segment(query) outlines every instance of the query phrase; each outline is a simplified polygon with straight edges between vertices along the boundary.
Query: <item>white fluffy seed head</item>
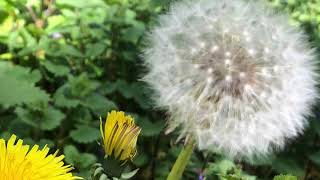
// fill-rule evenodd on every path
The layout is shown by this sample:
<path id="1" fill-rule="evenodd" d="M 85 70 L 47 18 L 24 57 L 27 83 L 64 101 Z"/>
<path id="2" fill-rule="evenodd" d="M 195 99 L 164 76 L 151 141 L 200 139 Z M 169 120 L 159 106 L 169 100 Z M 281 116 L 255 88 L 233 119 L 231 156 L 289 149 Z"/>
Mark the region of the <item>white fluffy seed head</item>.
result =
<path id="1" fill-rule="evenodd" d="M 218 49 L 219 51 L 219 47 L 216 45 L 214 45 L 211 49 L 212 54 L 213 53 L 217 51 Z"/>
<path id="2" fill-rule="evenodd" d="M 232 157 L 249 157 L 253 155 L 265 155 L 274 149 L 283 147 L 286 140 L 294 137 L 301 133 L 307 123 L 306 119 L 317 96 L 316 87 L 316 72 L 313 52 L 309 47 L 302 33 L 288 24 L 285 15 L 275 14 L 260 2 L 249 1 L 217 0 L 203 0 L 199 2 L 191 1 L 173 4 L 169 13 L 160 17 L 160 25 L 152 30 L 149 37 L 150 41 L 150 48 L 145 51 L 144 58 L 149 71 L 144 78 L 156 92 L 155 98 L 158 106 L 166 109 L 170 112 L 169 129 L 181 126 L 181 137 L 191 135 L 197 140 L 199 149 L 218 149 Z M 175 57 L 179 57 L 180 61 L 174 61 Z"/>

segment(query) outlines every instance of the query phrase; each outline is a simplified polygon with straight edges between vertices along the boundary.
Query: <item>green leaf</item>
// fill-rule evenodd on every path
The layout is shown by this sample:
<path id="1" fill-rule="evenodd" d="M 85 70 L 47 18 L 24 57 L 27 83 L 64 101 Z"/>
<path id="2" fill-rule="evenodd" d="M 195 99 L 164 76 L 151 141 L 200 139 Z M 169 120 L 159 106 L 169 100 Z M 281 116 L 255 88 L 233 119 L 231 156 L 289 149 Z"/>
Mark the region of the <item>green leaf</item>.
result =
<path id="1" fill-rule="evenodd" d="M 149 120 L 146 118 L 140 117 L 136 117 L 138 118 L 135 118 L 137 123 L 142 129 L 141 133 L 142 133 L 143 136 L 154 136 L 159 134 L 163 129 L 165 125 L 165 121 L 162 121 L 160 120 L 154 123 Z"/>
<path id="2" fill-rule="evenodd" d="M 121 175 L 121 179 L 130 179 L 131 178 L 138 172 L 139 168 L 137 169 L 136 169 L 130 172 L 122 173 Z"/>
<path id="3" fill-rule="evenodd" d="M 273 180 L 297 180 L 298 178 L 294 176 L 290 175 L 278 175 L 274 177 Z"/>
<path id="4" fill-rule="evenodd" d="M 136 25 L 127 29 L 123 32 L 123 39 L 133 43 L 136 44 L 140 38 L 141 38 L 145 31 L 145 27 L 143 23 L 137 23 Z"/>
<path id="5" fill-rule="evenodd" d="M 81 75 L 77 77 L 69 76 L 68 86 L 70 89 L 70 95 L 74 97 L 84 97 L 88 95 L 98 88 L 100 84 L 99 82 L 91 79 L 90 80 L 88 76 L 86 73 L 82 73 Z"/>
<path id="6" fill-rule="evenodd" d="M 105 45 L 107 44 L 101 43 L 94 43 L 96 44 L 91 44 L 87 46 L 86 56 L 89 57 L 95 57 L 102 54 L 105 50 L 107 46 Z"/>
<path id="7" fill-rule="evenodd" d="M 217 160 L 217 161 L 213 163 L 209 163 L 208 172 L 209 173 L 219 174 L 223 175 L 227 175 L 228 171 L 230 171 L 234 168 L 236 167 L 234 163 L 231 161 L 224 159 L 220 159 L 222 160 Z"/>
<path id="8" fill-rule="evenodd" d="M 91 154 L 87 153 L 80 153 L 76 147 L 72 145 L 68 145 L 64 147 L 64 151 L 65 157 L 66 162 L 69 164 L 80 166 L 80 168 L 87 168 L 93 165 L 97 160 L 95 156 Z"/>
<path id="9" fill-rule="evenodd" d="M 287 157 L 289 158 L 283 157 L 279 157 L 274 160 L 272 164 L 272 168 L 279 173 L 291 174 L 297 176 L 302 177 L 304 174 L 304 169 L 302 165 L 294 159 Z"/>
<path id="10" fill-rule="evenodd" d="M 33 116 L 34 118 L 34 115 L 26 109 L 20 108 L 22 107 L 17 107 L 15 110 L 15 112 L 21 121 L 25 122 L 25 123 L 34 127 L 38 127 L 38 125 L 36 121 L 35 123 Z"/>
<path id="11" fill-rule="evenodd" d="M 81 125 L 77 127 L 77 129 L 71 131 L 70 134 L 71 138 L 77 142 L 82 143 L 90 143 L 95 141 L 99 139 L 100 137 L 100 131 L 98 129 L 83 125 Z"/>
<path id="12" fill-rule="evenodd" d="M 68 91 L 68 87 L 66 83 L 65 85 L 60 87 L 55 93 L 53 97 L 55 104 L 60 107 L 72 108 L 78 106 L 81 102 L 80 100 L 67 97 L 66 95 Z"/>
<path id="13" fill-rule="evenodd" d="M 80 107 L 76 108 L 72 109 L 72 110 L 69 115 L 70 115 L 70 120 L 78 123 L 85 124 L 91 123 L 93 119 L 92 115 L 89 109 L 85 107 Z"/>
<path id="14" fill-rule="evenodd" d="M 80 51 L 76 48 L 70 45 L 63 45 L 60 50 L 62 52 L 59 52 L 59 53 L 72 56 L 77 57 L 83 57 L 83 55 L 81 51 Z"/>
<path id="15" fill-rule="evenodd" d="M 65 115 L 59 110 L 52 107 L 49 108 L 45 110 L 47 111 L 44 111 L 43 119 L 44 120 L 40 122 L 40 128 L 43 130 L 50 130 L 54 129 L 60 125 L 62 120 L 65 118 Z"/>
<path id="16" fill-rule="evenodd" d="M 82 168 L 87 168 L 89 167 L 96 162 L 96 158 L 95 155 L 88 153 L 81 153 L 79 161 L 80 163 Z"/>
<path id="17" fill-rule="evenodd" d="M 43 147 L 47 145 L 48 147 L 53 148 L 55 147 L 55 143 L 51 140 L 47 139 L 39 139 L 41 140 L 36 143 L 36 144 L 40 146 L 41 147 Z"/>
<path id="18" fill-rule="evenodd" d="M 88 75 L 86 73 L 82 73 L 80 76 L 76 77 L 69 75 L 68 80 L 68 82 L 66 83 L 58 89 L 54 95 L 55 104 L 61 107 L 66 107 L 70 108 L 71 107 L 75 107 L 81 104 L 81 100 L 82 100 L 92 93 L 98 88 L 100 84 L 98 81 L 89 79 Z"/>
<path id="19" fill-rule="evenodd" d="M 133 165 L 134 164 L 139 167 L 141 167 L 147 164 L 150 158 L 145 154 L 147 153 L 139 153 L 138 155 L 134 157 L 133 161 Z"/>
<path id="20" fill-rule="evenodd" d="M 100 115 L 105 114 L 109 111 L 112 110 L 117 109 L 117 108 L 116 104 L 112 101 L 101 95 L 97 93 L 94 93 L 85 98 L 84 103 L 83 105 L 87 107 L 92 110 L 95 114 Z"/>
<path id="21" fill-rule="evenodd" d="M 49 97 L 47 93 L 34 85 L 41 77 L 38 71 L 30 72 L 29 69 L 25 68 L 15 65 L 15 66 L 10 63 L 6 62 L 0 62 L 0 80 L 1 84 L 0 93 L 0 104 L 6 107 L 12 106 L 24 103 L 32 103 L 45 102 L 45 103 L 49 101 Z"/>
<path id="22" fill-rule="evenodd" d="M 128 98 L 133 98 L 142 108 L 147 109 L 150 105 L 146 96 L 147 95 L 146 93 L 147 91 L 143 84 L 138 82 L 132 83 L 130 84 L 123 80 L 116 80 L 118 81 L 114 82 L 117 89 L 125 98 L 130 99 Z"/>
<path id="23" fill-rule="evenodd" d="M 54 15 L 47 18 L 48 24 L 47 28 L 46 26 L 46 31 L 49 33 L 53 33 L 55 29 L 60 27 L 67 21 L 65 17 L 61 15 Z"/>
<path id="24" fill-rule="evenodd" d="M 318 165 L 320 165 L 320 151 L 317 152 L 310 155 L 307 156 L 311 159 L 309 160 L 311 160 Z"/>
<path id="25" fill-rule="evenodd" d="M 98 7 L 105 6 L 105 5 L 102 0 L 89 0 L 91 1 L 83 0 L 57 0 L 56 3 L 59 6 L 67 6 L 75 8 L 81 8 L 94 7 Z"/>
<path id="26" fill-rule="evenodd" d="M 48 61 L 42 61 L 42 65 L 50 72 L 54 74 L 56 76 L 64 76 L 68 75 L 69 71 L 69 68 L 65 67 L 67 66 L 59 65 L 55 64 L 47 60 Z"/>
<path id="27" fill-rule="evenodd" d="M 79 154 L 78 150 L 77 149 L 77 148 L 72 145 L 68 145 L 64 147 L 64 154 L 66 155 L 66 159 L 65 157 L 66 162 L 71 163 L 69 164 L 74 164 L 73 160 L 76 159 L 77 159 L 77 158 Z"/>
<path id="28" fill-rule="evenodd" d="M 44 109 L 40 112 L 36 112 L 26 109 L 19 107 L 17 107 L 15 111 L 21 121 L 25 122 L 25 123 L 34 127 L 39 128 L 43 130 L 52 130 L 59 126 L 61 122 L 65 117 L 65 116 L 62 112 L 57 109 L 50 107 Z"/>
<path id="29" fill-rule="evenodd" d="M 100 91 L 102 95 L 103 94 L 107 95 L 115 92 L 117 89 L 116 83 L 108 82 L 104 82 L 106 83 L 103 83 L 99 90 L 99 93 Z"/>

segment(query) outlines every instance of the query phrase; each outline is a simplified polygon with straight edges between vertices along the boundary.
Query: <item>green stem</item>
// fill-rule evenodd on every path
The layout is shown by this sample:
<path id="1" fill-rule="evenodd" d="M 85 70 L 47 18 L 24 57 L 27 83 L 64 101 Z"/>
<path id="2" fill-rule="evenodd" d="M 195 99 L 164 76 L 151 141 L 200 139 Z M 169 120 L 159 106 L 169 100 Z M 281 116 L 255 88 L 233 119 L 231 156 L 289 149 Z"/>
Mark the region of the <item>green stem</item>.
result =
<path id="1" fill-rule="evenodd" d="M 185 167 L 186 167 L 192 154 L 194 145 L 194 141 L 191 139 L 190 139 L 186 146 L 183 148 L 178 157 L 169 174 L 167 178 L 167 180 L 180 180 L 184 171 Z"/>

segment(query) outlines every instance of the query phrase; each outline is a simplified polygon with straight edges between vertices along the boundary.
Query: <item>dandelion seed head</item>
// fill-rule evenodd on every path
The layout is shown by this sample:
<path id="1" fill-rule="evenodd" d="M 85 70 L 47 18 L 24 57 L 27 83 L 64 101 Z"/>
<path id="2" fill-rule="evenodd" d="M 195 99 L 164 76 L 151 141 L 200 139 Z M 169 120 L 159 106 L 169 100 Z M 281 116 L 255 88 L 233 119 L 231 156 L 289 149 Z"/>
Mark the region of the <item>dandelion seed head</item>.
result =
<path id="1" fill-rule="evenodd" d="M 215 0 L 204 0 L 199 2 L 187 1 L 173 4 L 167 14 L 160 17 L 159 26 L 154 28 L 149 34 L 150 46 L 144 53 L 144 58 L 149 71 L 144 78 L 155 91 L 155 99 L 158 106 L 167 109 L 170 113 L 169 128 L 181 127 L 181 136 L 193 135 L 200 149 L 218 149 L 232 157 L 247 157 L 257 154 L 263 155 L 282 148 L 287 140 L 295 137 L 302 132 L 307 123 L 306 118 L 311 112 L 311 107 L 317 97 L 315 65 L 313 50 L 309 48 L 304 36 L 300 31 L 289 25 L 285 15 L 273 13 L 268 7 L 260 2 L 249 1 Z M 180 61 L 173 61 L 173 57 L 179 57 Z M 191 80 L 192 83 L 186 84 L 186 80 Z"/>

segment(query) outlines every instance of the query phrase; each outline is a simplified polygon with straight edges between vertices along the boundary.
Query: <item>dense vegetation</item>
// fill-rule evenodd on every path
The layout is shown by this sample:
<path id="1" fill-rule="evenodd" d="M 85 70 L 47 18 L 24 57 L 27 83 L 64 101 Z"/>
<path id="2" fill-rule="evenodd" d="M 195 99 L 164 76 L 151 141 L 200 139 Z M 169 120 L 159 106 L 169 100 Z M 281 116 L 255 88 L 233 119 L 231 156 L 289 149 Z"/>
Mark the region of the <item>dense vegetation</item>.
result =
<path id="1" fill-rule="evenodd" d="M 140 168 L 135 179 L 165 179 L 181 148 L 181 143 L 175 144 L 177 134 L 165 135 L 165 113 L 153 108 L 150 89 L 139 79 L 145 70 L 139 55 L 144 47 L 144 35 L 156 22 L 157 15 L 167 10 L 170 0 L 0 0 L 0 137 L 7 139 L 13 132 L 30 144 L 47 144 L 54 149 L 60 149 L 66 156 L 66 162 L 74 165 L 76 174 L 89 178 L 91 168 L 94 163 L 103 161 L 104 152 L 100 144 L 99 117 L 105 118 L 108 111 L 115 109 L 122 110 L 134 116 L 137 124 L 143 129 L 138 141 L 138 153 L 129 167 L 133 169 Z M 320 125 L 318 108 L 314 108 L 315 116 L 310 118 L 311 124 L 303 136 L 289 143 L 286 150 L 270 157 L 249 162 L 233 162 L 214 152 L 195 151 L 184 175 L 184 179 L 196 179 L 204 175 L 209 179 L 271 179 L 278 174 L 291 174 L 306 179 L 320 179 Z M 286 0 L 273 0 L 270 4 L 279 10 L 290 12 L 292 24 L 304 28 L 315 48 L 320 48 L 320 1 Z"/>

